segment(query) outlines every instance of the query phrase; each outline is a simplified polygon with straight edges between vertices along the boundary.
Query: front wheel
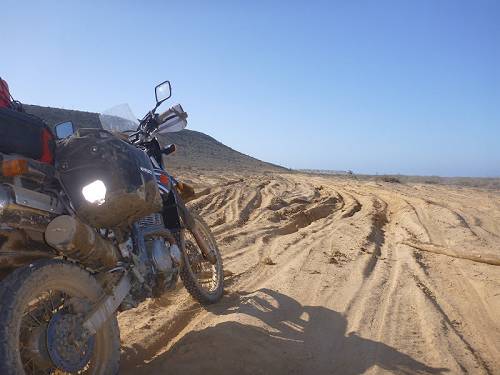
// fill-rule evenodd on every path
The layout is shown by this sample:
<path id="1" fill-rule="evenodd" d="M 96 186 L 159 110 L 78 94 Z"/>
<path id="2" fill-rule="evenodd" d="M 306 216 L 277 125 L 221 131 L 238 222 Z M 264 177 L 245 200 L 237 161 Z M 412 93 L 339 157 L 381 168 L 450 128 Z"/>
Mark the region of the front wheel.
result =
<path id="1" fill-rule="evenodd" d="M 203 241 L 215 259 L 215 264 L 212 264 L 203 254 L 198 245 L 195 237 L 189 228 L 184 230 L 182 242 L 183 242 L 184 264 L 180 273 L 181 278 L 186 288 L 193 298 L 194 298 L 202 304 L 212 304 L 217 302 L 222 298 L 224 287 L 223 265 L 221 256 L 214 237 L 206 223 L 196 213 L 191 213 L 192 218 L 199 234 L 198 239 Z"/>
<path id="2" fill-rule="evenodd" d="M 120 343 L 118 326 L 115 316 L 111 317 L 94 336 L 87 337 L 82 329 L 84 310 L 97 301 L 103 292 L 95 278 L 78 266 L 61 261 L 43 260 L 18 269 L 5 278 L 0 284 L 0 375 L 29 374 L 71 373 L 101 375 L 116 374 L 118 370 L 120 351 Z"/>

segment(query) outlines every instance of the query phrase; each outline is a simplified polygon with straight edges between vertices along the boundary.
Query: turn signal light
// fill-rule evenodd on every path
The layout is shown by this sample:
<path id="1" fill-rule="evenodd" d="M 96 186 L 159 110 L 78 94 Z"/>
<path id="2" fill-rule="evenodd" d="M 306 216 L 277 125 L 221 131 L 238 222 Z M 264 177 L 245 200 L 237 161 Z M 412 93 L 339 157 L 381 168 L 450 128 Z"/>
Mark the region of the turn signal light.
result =
<path id="1" fill-rule="evenodd" d="M 169 179 L 166 175 L 162 174 L 161 174 L 159 179 L 162 184 L 164 185 L 168 185 L 169 183 Z"/>
<path id="2" fill-rule="evenodd" d="M 20 159 L 18 160 L 4 160 L 2 163 L 2 175 L 7 177 L 11 177 L 20 175 L 24 174 L 28 172 L 28 161 L 26 160 Z"/>

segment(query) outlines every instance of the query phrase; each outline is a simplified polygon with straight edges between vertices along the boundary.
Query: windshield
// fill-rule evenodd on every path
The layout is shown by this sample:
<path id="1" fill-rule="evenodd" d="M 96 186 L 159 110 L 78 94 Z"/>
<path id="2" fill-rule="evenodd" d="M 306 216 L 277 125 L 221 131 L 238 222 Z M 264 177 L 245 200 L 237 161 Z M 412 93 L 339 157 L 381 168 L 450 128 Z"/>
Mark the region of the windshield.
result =
<path id="1" fill-rule="evenodd" d="M 105 111 L 99 115 L 100 121 L 103 129 L 110 131 L 117 131 L 122 132 L 128 130 L 136 130 L 139 124 L 139 122 L 133 113 L 129 105 L 127 104 L 120 104 L 109 109 Z"/>

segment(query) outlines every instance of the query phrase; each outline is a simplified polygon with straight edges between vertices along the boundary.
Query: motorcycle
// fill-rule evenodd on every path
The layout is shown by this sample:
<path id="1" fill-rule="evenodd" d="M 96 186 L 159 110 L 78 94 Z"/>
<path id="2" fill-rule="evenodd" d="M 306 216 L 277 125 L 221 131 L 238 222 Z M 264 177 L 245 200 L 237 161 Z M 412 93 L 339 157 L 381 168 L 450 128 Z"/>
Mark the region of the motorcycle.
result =
<path id="1" fill-rule="evenodd" d="M 187 123 L 187 115 L 179 104 L 157 114 L 158 107 L 171 97 L 171 83 L 166 81 L 155 87 L 156 106 L 139 121 L 132 116 L 110 111 L 99 116 L 103 128 L 75 128 L 70 121 L 56 125 L 57 146 L 54 166 L 16 155 L 1 154 L 2 170 L 0 191 L 0 374 L 40 374 L 55 373 L 116 374 L 119 368 L 120 346 L 117 312 L 132 309 L 147 298 L 158 298 L 174 288 L 180 278 L 190 294 L 203 305 L 218 302 L 223 295 L 224 281 L 222 259 L 215 240 L 206 223 L 186 206 L 184 199 L 193 195 L 193 190 L 167 173 L 162 158 L 175 151 L 173 145 L 162 147 L 158 137 L 169 132 L 181 130 Z"/>

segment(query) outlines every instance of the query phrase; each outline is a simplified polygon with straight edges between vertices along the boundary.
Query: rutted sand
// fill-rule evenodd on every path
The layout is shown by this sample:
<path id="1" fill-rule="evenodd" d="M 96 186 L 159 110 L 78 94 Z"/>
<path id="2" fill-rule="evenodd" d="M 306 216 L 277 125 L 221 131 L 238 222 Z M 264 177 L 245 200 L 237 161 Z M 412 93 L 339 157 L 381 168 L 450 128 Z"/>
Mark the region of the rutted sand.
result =
<path id="1" fill-rule="evenodd" d="M 222 251 L 227 272 L 227 292 L 221 303 L 206 309 L 193 302 L 182 288 L 158 301 L 147 301 L 138 308 L 120 315 L 123 350 L 122 372 L 128 374 L 283 374 L 349 374 L 372 373 L 434 374 L 445 373 L 500 374 L 500 192 L 427 185 L 388 184 L 294 174 L 241 175 L 233 174 L 212 174 L 199 177 L 185 173 L 203 194 L 189 205 L 199 211 L 211 227 Z"/>

